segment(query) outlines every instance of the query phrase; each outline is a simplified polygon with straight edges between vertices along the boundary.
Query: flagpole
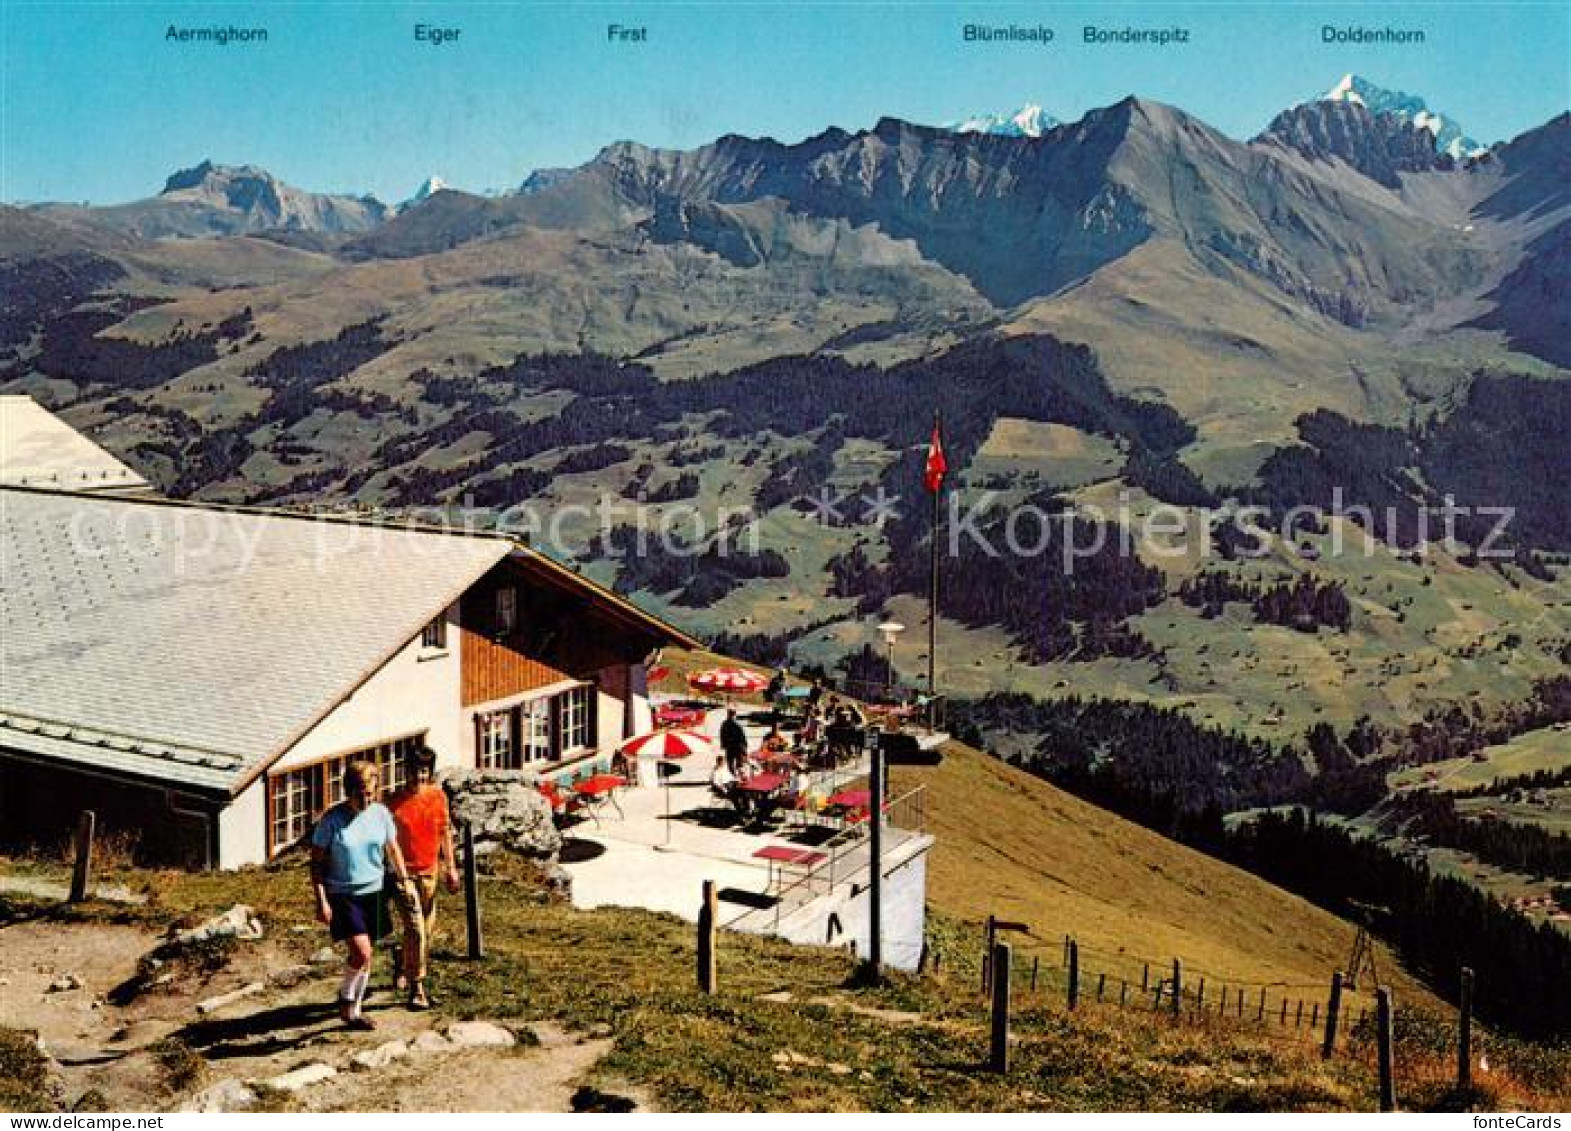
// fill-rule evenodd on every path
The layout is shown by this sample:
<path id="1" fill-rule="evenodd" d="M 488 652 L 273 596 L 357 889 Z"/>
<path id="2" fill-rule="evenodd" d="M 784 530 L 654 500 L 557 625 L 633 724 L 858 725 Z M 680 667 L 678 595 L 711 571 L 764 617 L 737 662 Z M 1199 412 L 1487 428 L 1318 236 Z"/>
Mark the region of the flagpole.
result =
<path id="1" fill-rule="evenodd" d="M 928 701 L 928 729 L 931 734 L 936 728 L 936 660 L 939 587 L 939 532 L 941 517 L 940 503 L 942 484 L 941 479 L 932 493 L 932 517 L 930 531 L 930 554 L 927 687 Z M 940 436 L 940 416 L 935 410 L 934 421 L 934 436 Z"/>

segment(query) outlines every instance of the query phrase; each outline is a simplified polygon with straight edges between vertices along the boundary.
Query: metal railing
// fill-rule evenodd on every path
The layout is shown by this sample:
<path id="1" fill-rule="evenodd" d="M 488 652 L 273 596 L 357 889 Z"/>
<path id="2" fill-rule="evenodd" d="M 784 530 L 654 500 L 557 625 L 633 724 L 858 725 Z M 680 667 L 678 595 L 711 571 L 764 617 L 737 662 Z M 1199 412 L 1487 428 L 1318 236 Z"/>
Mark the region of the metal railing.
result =
<path id="1" fill-rule="evenodd" d="M 832 894 L 837 886 L 853 882 L 871 870 L 871 855 L 867 837 L 868 821 L 847 825 L 814 850 L 824 854 L 824 859 L 805 869 L 792 882 L 784 883 L 774 894 L 776 899 L 771 908 L 748 908 L 724 925 L 729 929 L 737 929 L 754 916 L 766 910 L 773 911 L 773 928 L 777 930 L 785 913 L 804 905 L 818 894 L 817 885 L 823 884 L 823 894 Z M 912 837 L 926 834 L 926 788 L 923 784 L 885 802 L 885 852 L 902 844 Z M 850 774 L 847 780 L 867 774 L 864 769 L 860 774 Z M 794 898 L 805 891 L 807 899 Z"/>

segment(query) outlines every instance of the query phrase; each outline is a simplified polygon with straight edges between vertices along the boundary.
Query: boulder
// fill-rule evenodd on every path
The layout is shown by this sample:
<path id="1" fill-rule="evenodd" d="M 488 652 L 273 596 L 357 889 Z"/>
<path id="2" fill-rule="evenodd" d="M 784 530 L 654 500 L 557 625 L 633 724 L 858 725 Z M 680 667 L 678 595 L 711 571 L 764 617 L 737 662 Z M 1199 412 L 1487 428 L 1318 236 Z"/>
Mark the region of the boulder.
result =
<path id="1" fill-rule="evenodd" d="M 77 975 L 70 973 L 60 975 L 51 981 L 46 988 L 46 993 L 58 993 L 67 992 L 81 988 L 83 984 Z"/>
<path id="2" fill-rule="evenodd" d="M 549 804 L 536 788 L 536 778 L 526 772 L 455 769 L 444 775 L 443 784 L 450 796 L 454 822 L 460 826 L 467 823 L 474 829 L 476 856 L 482 862 L 499 848 L 550 866 L 555 864 L 561 841 Z"/>
<path id="3" fill-rule="evenodd" d="M 454 1022 L 447 1030 L 447 1039 L 456 1047 L 511 1047 L 517 1043 L 517 1038 L 512 1032 L 501 1026 L 483 1021 Z"/>
<path id="4" fill-rule="evenodd" d="M 255 1106 L 259 1098 L 256 1092 L 241 1080 L 230 1078 L 221 1081 L 197 1093 L 182 1103 L 178 1111 L 190 1113 L 221 1113 L 245 1111 Z"/>

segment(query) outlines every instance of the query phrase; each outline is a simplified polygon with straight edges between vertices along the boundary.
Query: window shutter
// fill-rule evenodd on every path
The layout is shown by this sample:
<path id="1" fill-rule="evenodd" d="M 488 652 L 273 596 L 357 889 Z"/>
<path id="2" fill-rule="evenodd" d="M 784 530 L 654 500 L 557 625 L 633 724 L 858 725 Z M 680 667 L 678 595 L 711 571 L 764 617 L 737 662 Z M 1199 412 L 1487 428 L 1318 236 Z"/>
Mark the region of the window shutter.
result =
<path id="1" fill-rule="evenodd" d="M 559 758 L 564 754 L 566 748 L 563 721 L 563 712 L 565 696 L 559 695 L 551 697 L 550 702 L 551 751 L 553 759 Z"/>
<path id="2" fill-rule="evenodd" d="M 474 733 L 474 764 L 476 768 L 489 768 L 485 765 L 486 759 L 484 745 L 483 716 L 478 711 L 472 718 Z"/>
<path id="3" fill-rule="evenodd" d="M 598 749 L 599 743 L 598 737 L 599 729 L 599 701 L 598 684 L 592 683 L 583 690 L 586 697 L 586 745 L 593 749 Z"/>

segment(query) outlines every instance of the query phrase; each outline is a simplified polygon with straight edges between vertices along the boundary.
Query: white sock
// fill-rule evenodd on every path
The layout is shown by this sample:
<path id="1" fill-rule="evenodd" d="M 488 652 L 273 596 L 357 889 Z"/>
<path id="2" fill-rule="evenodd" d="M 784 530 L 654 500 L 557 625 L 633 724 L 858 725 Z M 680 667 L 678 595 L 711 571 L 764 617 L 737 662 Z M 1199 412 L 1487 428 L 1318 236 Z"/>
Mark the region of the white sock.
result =
<path id="1" fill-rule="evenodd" d="M 357 1017 L 361 1016 L 363 998 L 367 990 L 370 976 L 370 968 L 369 964 L 357 972 L 353 988 L 353 997 L 351 1009 L 352 1016 Z"/>
<path id="2" fill-rule="evenodd" d="M 355 986 L 361 971 L 355 967 L 346 965 L 344 971 L 338 993 L 338 1001 L 347 1003 L 356 1000 Z"/>

